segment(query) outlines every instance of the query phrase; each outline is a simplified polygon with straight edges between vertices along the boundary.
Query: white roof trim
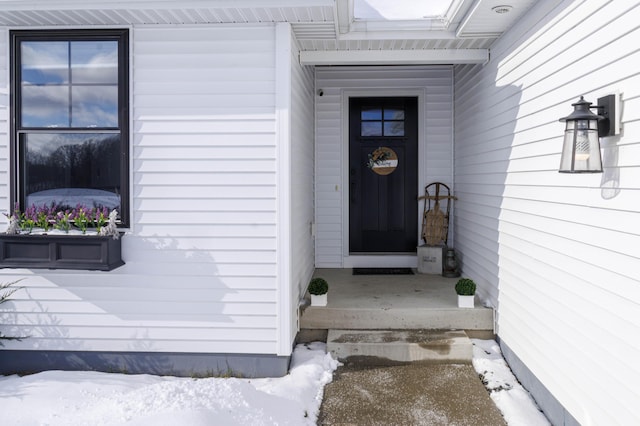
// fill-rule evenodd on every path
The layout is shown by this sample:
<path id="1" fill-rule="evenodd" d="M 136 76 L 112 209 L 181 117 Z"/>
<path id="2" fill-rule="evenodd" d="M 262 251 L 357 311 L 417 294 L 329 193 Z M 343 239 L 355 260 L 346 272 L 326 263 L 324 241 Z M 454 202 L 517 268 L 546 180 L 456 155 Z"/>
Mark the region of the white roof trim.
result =
<path id="1" fill-rule="evenodd" d="M 369 32 L 358 33 L 352 32 L 338 35 L 340 40 L 398 40 L 397 33 L 380 31 L 367 31 Z M 407 31 L 403 32 L 403 39 L 416 40 L 456 40 L 455 34 L 445 31 L 426 31 Z"/>
<path id="2" fill-rule="evenodd" d="M 300 64 L 305 65 L 407 65 L 430 64 L 483 64 L 489 61 L 489 49 L 434 49 L 432 50 L 379 50 L 357 51 L 300 51 Z"/>
<path id="3" fill-rule="evenodd" d="M 513 11 L 499 15 L 491 9 L 496 0 L 448 0 L 449 8 L 443 16 L 414 20 L 389 22 L 372 20 L 353 22 L 353 0 L 0 0 L 0 27 L 23 28 L 86 26 L 157 25 L 200 25 L 268 23 L 289 22 L 301 51 L 308 51 L 307 60 L 322 63 L 333 57 L 339 64 L 403 64 L 482 63 L 487 61 L 489 48 L 495 39 L 534 4 L 536 0 L 510 0 Z M 316 51 L 326 51 L 326 53 L 312 53 Z"/>
<path id="4" fill-rule="evenodd" d="M 154 9 L 177 9 L 200 8 L 214 8 L 218 9 L 233 8 L 250 8 L 254 7 L 267 8 L 308 7 L 326 6 L 333 7 L 335 0 L 217 0 L 213 1 L 209 0 L 85 0 L 70 0 L 56 1 L 54 6 L 52 0 L 0 0 L 0 10 L 23 10 L 27 11 L 34 10 L 74 10 L 78 9 L 85 10 Z"/>

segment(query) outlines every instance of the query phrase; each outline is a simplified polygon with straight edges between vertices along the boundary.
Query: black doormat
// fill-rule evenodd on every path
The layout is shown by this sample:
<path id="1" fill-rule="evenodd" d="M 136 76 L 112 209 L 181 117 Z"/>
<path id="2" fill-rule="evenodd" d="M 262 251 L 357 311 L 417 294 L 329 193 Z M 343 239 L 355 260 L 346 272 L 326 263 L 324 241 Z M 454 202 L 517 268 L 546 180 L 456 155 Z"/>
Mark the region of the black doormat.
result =
<path id="1" fill-rule="evenodd" d="M 380 268 L 376 267 L 374 268 L 353 268 L 353 275 L 413 275 L 414 271 L 410 268 Z"/>

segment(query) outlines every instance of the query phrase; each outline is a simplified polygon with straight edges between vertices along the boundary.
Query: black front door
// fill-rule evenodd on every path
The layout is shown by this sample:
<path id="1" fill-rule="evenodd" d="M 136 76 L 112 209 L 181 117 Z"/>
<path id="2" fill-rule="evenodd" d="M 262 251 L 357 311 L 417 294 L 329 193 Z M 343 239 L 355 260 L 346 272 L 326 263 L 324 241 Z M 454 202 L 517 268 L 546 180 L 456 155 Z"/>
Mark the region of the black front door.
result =
<path id="1" fill-rule="evenodd" d="M 349 102 L 349 197 L 350 201 L 349 216 L 349 252 L 354 253 L 415 252 L 417 244 L 417 196 L 418 142 L 417 97 L 380 98 L 351 98 Z"/>

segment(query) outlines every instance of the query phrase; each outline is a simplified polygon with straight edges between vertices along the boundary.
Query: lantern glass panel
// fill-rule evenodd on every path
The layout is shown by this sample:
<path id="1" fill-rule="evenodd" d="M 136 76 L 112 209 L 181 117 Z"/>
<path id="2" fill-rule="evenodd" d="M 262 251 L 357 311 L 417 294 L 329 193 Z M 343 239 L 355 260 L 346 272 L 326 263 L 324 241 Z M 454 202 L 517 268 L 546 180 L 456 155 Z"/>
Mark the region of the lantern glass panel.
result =
<path id="1" fill-rule="evenodd" d="M 588 172 L 602 172 L 602 163 L 598 137 L 597 120 L 567 120 L 560 167 L 561 172 L 577 173 Z"/>

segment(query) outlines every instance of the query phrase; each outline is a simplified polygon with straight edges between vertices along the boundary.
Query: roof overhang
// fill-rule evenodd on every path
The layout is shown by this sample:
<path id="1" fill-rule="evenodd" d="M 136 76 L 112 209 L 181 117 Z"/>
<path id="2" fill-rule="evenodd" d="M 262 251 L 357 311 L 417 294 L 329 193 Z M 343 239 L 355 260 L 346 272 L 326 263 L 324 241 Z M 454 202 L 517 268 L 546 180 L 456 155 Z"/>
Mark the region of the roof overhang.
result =
<path id="1" fill-rule="evenodd" d="M 329 51 L 300 51 L 300 64 L 305 65 L 386 65 L 443 64 L 483 64 L 489 61 L 489 49 L 430 49 L 428 50 L 378 50 L 356 51 L 335 50 Z"/>
<path id="2" fill-rule="evenodd" d="M 536 0 L 450 0 L 445 14 L 416 20 L 357 20 L 354 16 L 354 0 L 0 0 L 0 26 L 12 28 L 139 25 L 184 25 L 290 23 L 301 52 L 301 62 L 305 64 L 350 65 L 375 65 L 487 63 L 489 57 L 489 50 L 494 41 L 513 24 L 534 4 Z M 498 6 L 507 13 L 496 13 Z"/>

